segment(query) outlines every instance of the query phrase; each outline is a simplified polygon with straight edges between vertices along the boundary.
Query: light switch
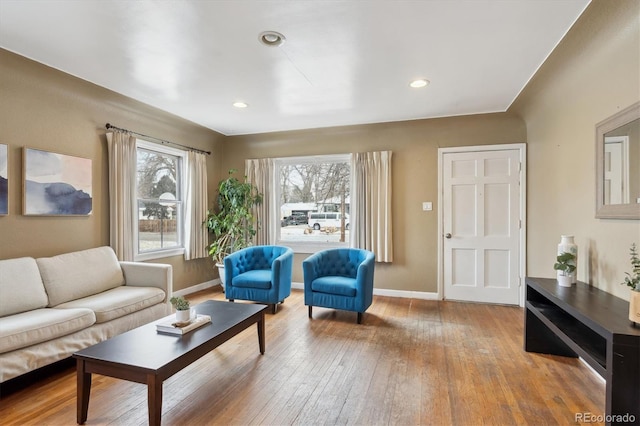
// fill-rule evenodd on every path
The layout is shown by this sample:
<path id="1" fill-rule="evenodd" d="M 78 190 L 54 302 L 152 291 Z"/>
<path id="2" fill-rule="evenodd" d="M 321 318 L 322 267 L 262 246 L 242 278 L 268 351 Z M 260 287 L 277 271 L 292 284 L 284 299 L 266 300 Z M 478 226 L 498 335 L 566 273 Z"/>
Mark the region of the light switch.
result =
<path id="1" fill-rule="evenodd" d="M 423 211 L 431 211 L 433 207 L 432 206 L 432 202 L 424 202 L 423 201 L 422 206 Z"/>

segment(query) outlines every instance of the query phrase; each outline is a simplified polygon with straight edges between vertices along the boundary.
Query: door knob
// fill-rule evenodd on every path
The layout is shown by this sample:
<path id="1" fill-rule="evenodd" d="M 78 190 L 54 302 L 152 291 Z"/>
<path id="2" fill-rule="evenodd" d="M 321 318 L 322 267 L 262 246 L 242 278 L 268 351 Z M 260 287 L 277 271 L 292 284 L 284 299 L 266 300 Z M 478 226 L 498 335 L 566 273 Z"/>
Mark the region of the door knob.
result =
<path id="1" fill-rule="evenodd" d="M 445 236 L 445 238 L 449 239 L 452 238 L 452 234 L 450 233 L 446 233 Z"/>

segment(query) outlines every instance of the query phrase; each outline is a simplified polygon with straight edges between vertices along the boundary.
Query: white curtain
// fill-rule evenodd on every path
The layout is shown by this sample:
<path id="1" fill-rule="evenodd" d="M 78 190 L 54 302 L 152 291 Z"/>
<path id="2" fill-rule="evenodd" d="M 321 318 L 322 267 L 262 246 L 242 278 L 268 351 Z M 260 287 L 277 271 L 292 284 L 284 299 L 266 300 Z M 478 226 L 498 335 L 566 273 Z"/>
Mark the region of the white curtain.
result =
<path id="1" fill-rule="evenodd" d="M 109 168 L 110 231 L 110 244 L 120 261 L 133 261 L 135 252 L 133 237 L 137 221 L 134 215 L 136 200 L 134 192 L 136 177 L 136 138 L 126 132 L 118 131 L 107 133 Z"/>
<path id="2" fill-rule="evenodd" d="M 352 221 L 351 238 L 351 246 L 366 249 L 375 253 L 377 262 L 393 262 L 392 225 L 392 178 L 391 167 L 392 151 L 386 151 L 376 152 L 356 153 L 352 155 L 352 174 L 355 196 L 351 200 L 351 217 L 356 219 Z"/>
<path id="3" fill-rule="evenodd" d="M 276 203 L 274 190 L 273 190 L 275 179 L 275 168 L 273 159 L 267 158 L 261 159 L 249 159 L 245 161 L 245 174 L 248 181 L 257 187 L 258 191 L 263 197 L 262 203 L 254 208 L 254 216 L 257 220 L 258 226 L 255 242 L 256 245 L 274 244 L 276 231 L 273 226 L 275 221 L 271 220 Z"/>
<path id="4" fill-rule="evenodd" d="M 208 233 L 207 229 L 204 225 L 208 205 L 207 188 L 206 154 L 193 151 L 187 151 L 186 158 L 185 203 L 185 246 L 184 259 L 188 260 L 208 257 L 208 253 L 206 247 L 208 243 Z"/>

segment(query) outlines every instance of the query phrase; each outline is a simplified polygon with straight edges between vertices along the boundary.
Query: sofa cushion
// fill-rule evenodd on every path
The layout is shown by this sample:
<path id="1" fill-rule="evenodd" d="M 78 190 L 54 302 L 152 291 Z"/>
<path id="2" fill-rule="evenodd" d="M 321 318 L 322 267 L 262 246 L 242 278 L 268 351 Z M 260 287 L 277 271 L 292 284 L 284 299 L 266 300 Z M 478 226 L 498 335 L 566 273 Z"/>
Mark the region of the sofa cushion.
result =
<path id="1" fill-rule="evenodd" d="M 46 307 L 48 303 L 47 295 L 45 291 L 37 264 L 35 259 L 27 257 L 12 259 L 0 260 L 0 317 Z"/>
<path id="2" fill-rule="evenodd" d="M 50 307 L 66 302 L 89 296 L 120 286 L 124 284 L 124 276 L 116 256 L 110 246 L 91 249 L 69 253 L 47 258 L 37 258 L 37 262 L 48 297 Z"/>
<path id="3" fill-rule="evenodd" d="M 311 287 L 314 292 L 318 292 L 352 297 L 356 296 L 356 279 L 340 276 L 326 276 L 318 278 L 312 281 Z"/>
<path id="4" fill-rule="evenodd" d="M 149 307 L 162 302 L 165 298 L 165 292 L 160 289 L 153 287 L 143 287 L 121 286 L 98 294 L 64 303 L 56 306 L 55 309 L 64 309 L 87 308 L 91 309 L 95 313 L 96 319 L 96 323 L 103 323 Z"/>
<path id="5" fill-rule="evenodd" d="M 44 308 L 0 318 L 0 353 L 4 353 L 33 345 L 67 335 L 86 328 L 95 323 L 95 314 L 89 309 L 58 309 Z"/>

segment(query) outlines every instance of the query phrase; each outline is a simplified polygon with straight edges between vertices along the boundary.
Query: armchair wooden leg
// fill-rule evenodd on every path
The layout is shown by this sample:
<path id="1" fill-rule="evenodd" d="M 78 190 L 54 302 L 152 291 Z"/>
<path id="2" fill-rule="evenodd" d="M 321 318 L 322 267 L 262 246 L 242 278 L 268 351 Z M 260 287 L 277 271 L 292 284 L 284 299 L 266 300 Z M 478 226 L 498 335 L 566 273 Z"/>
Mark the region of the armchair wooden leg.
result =
<path id="1" fill-rule="evenodd" d="M 234 299 L 229 299 L 228 298 L 229 302 L 234 302 Z"/>
<path id="2" fill-rule="evenodd" d="M 362 319 L 363 313 L 359 312 L 357 314 L 357 323 L 360 324 L 362 323 Z"/>
<path id="3" fill-rule="evenodd" d="M 271 305 L 272 307 L 272 314 L 276 314 L 277 308 L 277 303 Z"/>
<path id="4" fill-rule="evenodd" d="M 308 307 L 308 317 L 311 318 L 312 318 L 312 307 L 310 304 Z"/>

